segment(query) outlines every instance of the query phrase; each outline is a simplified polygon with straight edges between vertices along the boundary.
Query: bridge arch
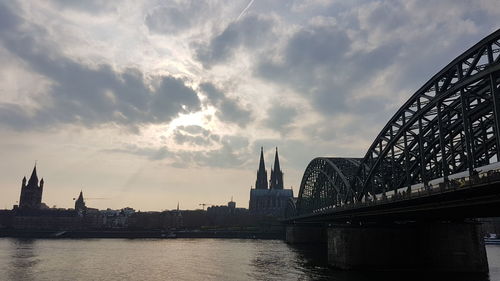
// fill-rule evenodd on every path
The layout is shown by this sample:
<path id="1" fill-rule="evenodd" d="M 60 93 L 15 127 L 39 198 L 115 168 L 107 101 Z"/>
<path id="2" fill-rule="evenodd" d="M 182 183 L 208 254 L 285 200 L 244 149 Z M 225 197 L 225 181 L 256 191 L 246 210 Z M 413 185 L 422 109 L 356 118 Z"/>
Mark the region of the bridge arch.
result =
<path id="1" fill-rule="evenodd" d="M 371 145 L 363 158 L 333 158 L 321 157 L 313 159 L 306 168 L 302 180 L 296 205 L 296 213 L 300 215 L 309 214 L 355 201 L 360 201 L 365 197 L 405 188 L 410 191 L 413 185 L 418 184 L 428 185 L 431 180 L 438 179 L 446 181 L 450 175 L 467 171 L 471 174 L 477 168 L 500 161 L 500 28 L 476 44 L 455 59 L 435 75 L 407 100 L 383 128 Z"/>
<path id="2" fill-rule="evenodd" d="M 295 211 L 298 215 L 313 212 L 327 208 L 332 208 L 352 201 L 356 193 L 352 186 L 352 183 L 360 163 L 358 158 L 334 158 L 320 157 L 312 160 L 307 167 L 302 179 Z"/>

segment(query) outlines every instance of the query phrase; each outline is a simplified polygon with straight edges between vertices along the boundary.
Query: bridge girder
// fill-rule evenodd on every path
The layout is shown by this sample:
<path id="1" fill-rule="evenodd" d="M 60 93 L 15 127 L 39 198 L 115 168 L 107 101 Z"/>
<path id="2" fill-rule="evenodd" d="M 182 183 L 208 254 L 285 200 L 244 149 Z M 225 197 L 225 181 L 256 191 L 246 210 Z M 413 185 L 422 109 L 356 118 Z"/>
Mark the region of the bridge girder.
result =
<path id="1" fill-rule="evenodd" d="M 429 181 L 441 178 L 446 182 L 450 175 L 467 171 L 472 174 L 474 169 L 500 160 L 500 32 L 499 29 L 460 55 L 435 75 L 405 102 L 380 132 L 362 159 L 352 158 L 315 158 L 309 164 L 304 173 L 296 206 L 296 213 L 300 215 L 335 206 L 340 206 L 347 202 L 360 201 L 367 197 L 404 188 L 410 191 L 413 185 L 418 184 L 428 185 Z"/>

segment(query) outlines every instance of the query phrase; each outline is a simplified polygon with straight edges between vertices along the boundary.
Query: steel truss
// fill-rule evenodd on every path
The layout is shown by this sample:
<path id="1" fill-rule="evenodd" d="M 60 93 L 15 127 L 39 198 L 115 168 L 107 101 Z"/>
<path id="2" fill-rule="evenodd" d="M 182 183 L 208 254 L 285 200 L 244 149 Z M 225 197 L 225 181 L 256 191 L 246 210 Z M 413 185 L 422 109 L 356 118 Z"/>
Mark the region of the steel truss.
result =
<path id="1" fill-rule="evenodd" d="M 304 173 L 296 206 L 298 214 L 306 214 L 352 202 L 362 201 L 377 194 L 404 189 L 410 191 L 415 184 L 422 184 L 426 187 L 429 181 L 440 178 L 446 182 L 450 175 L 462 172 L 474 173 L 475 168 L 498 162 L 500 154 L 500 31 L 497 30 L 455 59 L 426 83 L 401 107 L 380 132 L 362 159 L 348 158 L 317 158 L 312 160 Z"/>
<path id="2" fill-rule="evenodd" d="M 302 179 L 299 195 L 296 207 L 298 213 L 309 213 L 327 207 L 345 204 L 354 200 L 356 193 L 351 184 L 352 183 L 360 164 L 360 158 L 324 158 L 316 158 L 309 163 Z"/>

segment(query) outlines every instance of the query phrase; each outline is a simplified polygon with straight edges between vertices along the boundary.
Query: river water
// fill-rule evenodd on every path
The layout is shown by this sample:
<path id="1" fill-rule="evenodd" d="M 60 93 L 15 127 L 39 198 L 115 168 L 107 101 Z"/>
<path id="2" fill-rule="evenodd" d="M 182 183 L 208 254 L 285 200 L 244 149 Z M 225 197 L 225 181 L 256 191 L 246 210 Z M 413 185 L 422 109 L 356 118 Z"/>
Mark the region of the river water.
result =
<path id="1" fill-rule="evenodd" d="M 358 272 L 334 270 L 327 267 L 324 255 L 319 249 L 304 249 L 288 245 L 281 241 L 273 240 L 211 239 L 96 239 L 40 239 L 28 240 L 8 238 L 0 238 L 0 280 L 45 280 L 49 281 L 68 280 L 217 280 L 333 280 L 341 281 L 386 280 L 500 280 L 500 246 L 487 246 L 487 250 L 490 268 L 490 276 L 459 274 L 449 275 L 425 274 L 402 272 Z"/>

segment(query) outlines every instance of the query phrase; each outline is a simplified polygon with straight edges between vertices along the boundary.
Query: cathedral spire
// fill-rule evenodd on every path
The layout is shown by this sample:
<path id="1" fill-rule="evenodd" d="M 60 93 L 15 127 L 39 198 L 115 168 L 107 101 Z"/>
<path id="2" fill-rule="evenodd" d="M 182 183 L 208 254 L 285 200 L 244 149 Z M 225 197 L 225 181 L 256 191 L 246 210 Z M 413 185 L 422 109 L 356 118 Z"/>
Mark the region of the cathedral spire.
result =
<path id="1" fill-rule="evenodd" d="M 259 168 L 257 172 L 257 177 L 255 187 L 257 189 L 266 189 L 268 188 L 267 177 L 267 172 L 265 169 L 264 157 L 263 152 L 263 147 L 261 147 L 260 160 L 259 164 Z"/>
<path id="2" fill-rule="evenodd" d="M 270 187 L 272 189 L 283 189 L 283 174 L 280 168 L 278 152 L 278 148 L 276 146 L 276 150 L 274 164 L 274 168 L 271 172 Z"/>
<path id="3" fill-rule="evenodd" d="M 260 161 L 259 164 L 259 170 L 265 170 L 264 156 L 263 153 L 263 147 L 261 147 Z"/>
<path id="4" fill-rule="evenodd" d="M 274 171 L 281 171 L 280 166 L 278 154 L 278 149 L 276 146 L 276 150 L 274 164 Z"/>

